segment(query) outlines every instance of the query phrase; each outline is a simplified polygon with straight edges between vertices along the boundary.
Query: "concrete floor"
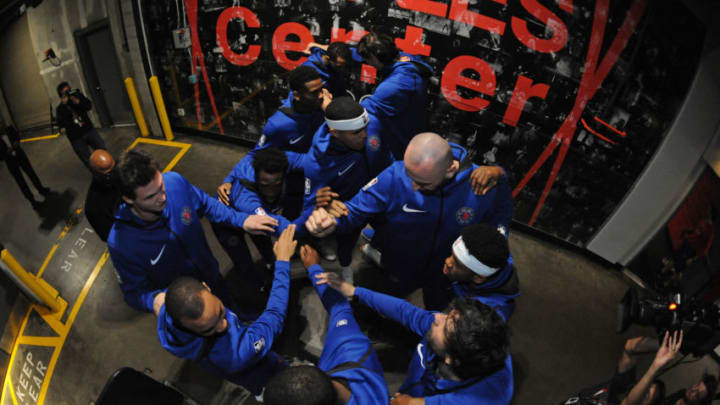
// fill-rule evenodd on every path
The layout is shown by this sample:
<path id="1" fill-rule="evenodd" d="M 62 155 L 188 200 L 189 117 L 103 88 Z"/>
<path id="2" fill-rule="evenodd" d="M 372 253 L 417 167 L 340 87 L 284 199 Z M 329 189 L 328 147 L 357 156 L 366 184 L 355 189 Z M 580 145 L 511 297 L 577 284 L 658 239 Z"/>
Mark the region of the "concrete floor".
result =
<path id="1" fill-rule="evenodd" d="M 511 322 L 513 354 L 516 374 L 515 404 L 554 404 L 611 376 L 625 339 L 652 330 L 635 326 L 621 336 L 614 333 L 616 304 L 631 283 L 618 271 L 604 266 L 582 255 L 514 230 L 510 237 L 510 244 L 519 272 L 522 290 Z M 45 376 L 42 396 L 46 404 L 87 404 L 96 399 L 109 376 L 118 368 L 127 366 L 147 371 L 156 379 L 170 382 L 202 404 L 252 403 L 246 393 L 165 352 L 156 341 L 154 316 L 132 311 L 123 300 L 109 259 L 95 273 L 97 277 L 82 302 L 59 350 L 55 368 Z M 55 191 L 39 211 L 34 211 L 24 199 L 4 165 L 0 166 L 0 182 L 3 191 L 0 203 L 0 240 L 25 268 L 34 273 L 39 269 L 75 210 L 82 206 L 91 175 L 74 154 L 67 140 L 62 138 L 25 143 L 23 147 L 43 182 Z M 291 305 L 286 330 L 276 347 L 286 355 L 308 358 L 318 354 L 325 325 L 325 313 L 308 282 L 303 278 L 300 263 L 294 263 Z M 247 149 L 197 137 L 179 136 L 176 141 L 194 144 L 173 169 L 207 192 L 212 194 L 223 178 L 244 154 Z M 88 258 L 71 272 L 78 278 L 58 278 L 60 294 L 73 306 L 94 265 L 101 259 L 104 246 L 94 235 L 87 243 Z M 680 365 L 664 376 L 669 392 L 693 384 L 705 370 L 717 373 L 718 365 L 708 357 L 697 362 Z M 404 353 L 380 341 L 377 345 L 391 392 L 400 384 L 406 364 Z M 137 133 L 133 127 L 100 131 L 111 153 L 117 156 L 135 140 Z M 232 265 L 205 222 L 208 239 L 223 271 L 229 271 Z M 178 151 L 174 149 L 142 144 L 138 148 L 146 148 L 156 154 L 164 166 Z M 87 223 L 81 214 L 76 216 L 69 234 L 60 244 L 59 252 L 75 232 Z M 371 277 L 373 270 L 356 254 L 360 280 Z M 48 280 L 58 277 L 54 256 L 43 275 Z M 34 333 L 44 336 L 54 336 L 37 326 Z M 14 403 L 6 395 L 0 405 Z M 17 306 L 28 305 L 22 298 Z M 28 332 L 34 321 L 29 321 Z"/>

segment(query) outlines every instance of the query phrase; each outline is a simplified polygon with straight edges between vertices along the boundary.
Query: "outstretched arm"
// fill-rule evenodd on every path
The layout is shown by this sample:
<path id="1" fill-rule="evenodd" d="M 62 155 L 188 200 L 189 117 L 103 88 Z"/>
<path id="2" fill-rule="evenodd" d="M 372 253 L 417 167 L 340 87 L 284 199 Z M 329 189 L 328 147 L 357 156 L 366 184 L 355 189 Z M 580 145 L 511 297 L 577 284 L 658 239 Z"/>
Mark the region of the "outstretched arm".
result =
<path id="1" fill-rule="evenodd" d="M 662 344 L 657 352 L 656 356 L 649 368 L 637 384 L 632 389 L 627 397 L 623 401 L 620 405 L 633 405 L 640 404 L 645 397 L 657 374 L 664 366 L 675 358 L 682 344 L 683 332 L 678 333 L 676 330 L 671 338 L 668 331 L 665 334 Z"/>

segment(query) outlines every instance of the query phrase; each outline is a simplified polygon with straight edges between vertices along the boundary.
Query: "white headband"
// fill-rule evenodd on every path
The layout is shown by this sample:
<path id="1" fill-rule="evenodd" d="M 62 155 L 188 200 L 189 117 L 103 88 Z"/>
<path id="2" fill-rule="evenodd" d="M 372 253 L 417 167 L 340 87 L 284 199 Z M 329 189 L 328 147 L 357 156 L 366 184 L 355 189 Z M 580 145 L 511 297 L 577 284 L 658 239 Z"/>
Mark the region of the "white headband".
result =
<path id="1" fill-rule="evenodd" d="M 343 120 L 331 120 L 326 118 L 325 120 L 328 126 L 329 127 L 335 129 L 335 130 L 346 131 L 358 130 L 364 128 L 368 125 L 369 121 L 369 117 L 367 111 L 363 108 L 363 113 L 359 116 L 355 118 Z"/>
<path id="2" fill-rule="evenodd" d="M 462 239 L 462 235 L 455 240 L 453 244 L 453 252 L 458 260 L 469 269 L 475 273 L 481 276 L 487 277 L 491 276 L 497 272 L 500 268 L 492 268 L 482 263 L 475 257 L 470 254 Z"/>

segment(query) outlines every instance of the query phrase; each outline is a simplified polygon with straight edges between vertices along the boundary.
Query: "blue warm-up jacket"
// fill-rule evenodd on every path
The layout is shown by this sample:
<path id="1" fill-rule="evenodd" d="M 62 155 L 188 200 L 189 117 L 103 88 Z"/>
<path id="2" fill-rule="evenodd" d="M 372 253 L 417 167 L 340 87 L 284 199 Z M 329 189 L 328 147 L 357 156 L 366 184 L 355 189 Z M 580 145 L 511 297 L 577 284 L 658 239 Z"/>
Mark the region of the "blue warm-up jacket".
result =
<path id="1" fill-rule="evenodd" d="M 290 264 L 286 261 L 276 261 L 273 284 L 265 311 L 250 326 L 244 326 L 233 312 L 226 307 L 227 330 L 221 334 L 209 337 L 199 336 L 175 324 L 173 320 L 167 313 L 163 304 L 158 319 L 157 331 L 161 345 L 169 352 L 176 356 L 197 362 L 211 371 L 232 382 L 243 386 L 254 394 L 259 395 L 267 381 L 277 372 L 281 371 L 286 366 L 281 357 L 270 349 L 276 336 L 282 331 L 288 303 L 289 291 L 289 278 Z"/>
<path id="2" fill-rule="evenodd" d="M 475 195 L 471 189 L 470 175 L 477 165 L 471 164 L 463 147 L 450 143 L 454 158 L 460 162 L 460 169 L 456 175 L 432 194 L 425 194 L 412 189 L 411 179 L 407 176 L 403 161 L 395 162 L 362 188 L 358 194 L 346 203 L 349 214 L 338 219 L 338 232 L 348 232 L 363 226 L 370 220 L 375 230 L 372 244 L 382 252 L 382 267 L 406 284 L 421 286 L 423 275 L 440 274 L 444 260 L 450 255 L 452 244 L 465 226 L 475 223 L 488 223 L 507 228 L 512 216 L 512 198 L 509 184 L 505 177 L 485 195 Z"/>
<path id="3" fill-rule="evenodd" d="M 283 206 L 283 199 L 286 197 L 284 188 L 276 203 L 270 204 L 264 201 L 253 188 L 255 180 L 255 173 L 252 165 L 254 156 L 254 151 L 250 151 L 241 161 L 237 163 L 228 175 L 222 182 L 232 184 L 230 196 L 230 205 L 234 209 L 247 214 L 268 215 L 278 220 L 278 226 L 274 235 L 279 236 L 288 225 L 295 223 L 297 226 L 295 235 L 298 237 L 302 236 L 305 230 L 304 222 L 307 218 L 302 216 L 292 221 L 277 213 Z M 285 154 L 289 161 L 288 172 L 303 172 L 304 154 L 286 151 Z"/>
<path id="4" fill-rule="evenodd" d="M 406 148 L 412 137 L 424 131 L 427 123 L 427 106 L 428 102 L 427 91 L 428 82 L 434 70 L 417 56 L 401 53 L 401 55 L 410 57 L 412 61 L 404 62 L 398 62 L 386 67 L 380 72 L 385 78 L 380 82 L 371 96 L 365 98 L 361 102 L 368 112 L 376 116 L 380 120 L 386 136 L 383 140 L 388 146 L 396 160 L 402 160 Z"/>
<path id="5" fill-rule="evenodd" d="M 316 190 L 329 185 L 333 191 L 339 193 L 339 199 L 344 201 L 351 198 L 375 175 L 380 172 L 390 164 L 390 155 L 387 150 L 382 147 L 380 138 L 368 135 L 364 151 L 355 151 L 348 148 L 330 134 L 327 124 L 323 124 L 315 134 L 311 150 L 305 155 L 303 166 L 305 174 L 305 199 L 303 216 L 307 216 L 307 211 L 314 208 Z M 375 119 L 370 115 L 370 124 Z"/>
<path id="6" fill-rule="evenodd" d="M 345 297 L 325 284 L 319 286 L 314 276 L 324 271 L 319 265 L 313 265 L 308 270 L 308 275 L 316 289 L 317 293 L 330 316 L 322 354 L 317 366 L 334 378 L 343 378 L 348 382 L 352 395 L 348 404 L 387 404 L 389 398 L 387 386 L 383 374 L 383 370 L 370 341 L 362 332 L 354 317 L 351 306 Z M 357 363 L 343 370 L 338 370 L 339 366 L 349 363 Z"/>
<path id="7" fill-rule="evenodd" d="M 165 288 L 176 278 L 184 275 L 194 277 L 207 283 L 213 290 L 222 291 L 220 286 L 221 280 L 217 262 L 208 246 L 200 220 L 201 216 L 207 216 L 210 221 L 241 228 L 249 214 L 234 211 L 191 184 L 177 172 L 163 173 L 167 202 L 160 219 L 152 223 L 147 223 L 133 214 L 129 205 L 123 202 L 119 207 L 107 241 L 109 253 L 117 273 L 126 302 L 132 307 L 141 311 L 152 312 L 153 306 L 153 294 Z"/>
<path id="8" fill-rule="evenodd" d="M 304 114 L 295 112 L 292 106 L 292 96 L 283 101 L 281 105 L 275 113 L 269 117 L 262 134 L 255 148 L 275 147 L 282 150 L 303 153 L 307 152 L 312 143 L 313 135 L 318 128 L 324 121 L 323 111 L 320 109 L 308 114 Z"/>
<path id="9" fill-rule="evenodd" d="M 475 404 L 504 405 L 510 403 L 513 393 L 513 377 L 511 356 L 508 354 L 505 361 L 505 367 L 491 375 L 476 381 L 471 380 L 455 381 L 444 379 L 437 375 L 434 368 L 426 366 L 433 364 L 436 354 L 429 346 L 426 337 L 434 321 L 435 313 L 418 308 L 404 300 L 357 287 L 354 295 L 364 304 L 381 314 L 400 323 L 422 338 L 411 358 L 406 379 L 398 391 L 413 397 L 424 397 L 426 405 L 447 404 Z"/>
<path id="10" fill-rule="evenodd" d="M 513 264 L 512 257 L 510 257 L 509 261 L 505 267 L 490 278 L 485 282 L 481 284 L 453 282 L 453 291 L 456 296 L 461 297 L 473 298 L 493 308 L 504 320 L 508 321 L 514 310 L 515 306 L 515 300 L 519 295 L 519 283 L 516 270 Z"/>
<path id="11" fill-rule="evenodd" d="M 310 55 L 306 61 L 301 64 L 304 66 L 309 66 L 313 68 L 318 72 L 325 84 L 325 88 L 335 97 L 347 96 L 349 88 L 347 84 L 347 78 L 342 75 L 341 73 L 332 71 L 329 67 L 324 64 L 322 58 L 328 53 L 320 47 L 312 47 Z M 356 53 L 355 48 L 351 47 L 351 52 Z M 351 61 L 347 61 L 349 64 Z"/>

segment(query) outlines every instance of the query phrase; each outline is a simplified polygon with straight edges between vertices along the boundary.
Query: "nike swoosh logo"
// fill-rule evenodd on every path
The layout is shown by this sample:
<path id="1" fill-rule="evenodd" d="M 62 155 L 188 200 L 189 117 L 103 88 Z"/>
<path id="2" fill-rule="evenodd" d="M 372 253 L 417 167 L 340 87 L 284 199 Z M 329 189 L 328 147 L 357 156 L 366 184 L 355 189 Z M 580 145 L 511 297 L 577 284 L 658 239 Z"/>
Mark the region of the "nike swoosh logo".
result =
<path id="1" fill-rule="evenodd" d="M 417 352 L 419 356 L 420 360 L 420 365 L 424 368 L 425 368 L 424 361 L 423 353 L 422 352 L 423 344 L 421 343 L 419 343 L 417 347 Z"/>
<path id="2" fill-rule="evenodd" d="M 356 164 L 356 162 L 352 162 L 351 164 L 341 171 L 338 171 L 338 175 L 341 176 L 343 175 L 351 168 Z"/>
<path id="3" fill-rule="evenodd" d="M 428 211 L 426 211 L 409 208 L 406 203 L 402 208 L 404 212 L 411 213 L 424 213 Z"/>
<path id="4" fill-rule="evenodd" d="M 303 139 L 305 135 L 301 136 L 297 138 L 290 140 L 289 142 L 292 146 L 292 144 L 296 144 L 298 142 L 302 139 Z"/>
<path id="5" fill-rule="evenodd" d="M 153 260 L 151 260 L 151 265 L 153 265 L 154 266 L 159 260 L 163 254 L 166 244 L 165 246 L 164 244 L 160 252 L 157 257 Z"/>

